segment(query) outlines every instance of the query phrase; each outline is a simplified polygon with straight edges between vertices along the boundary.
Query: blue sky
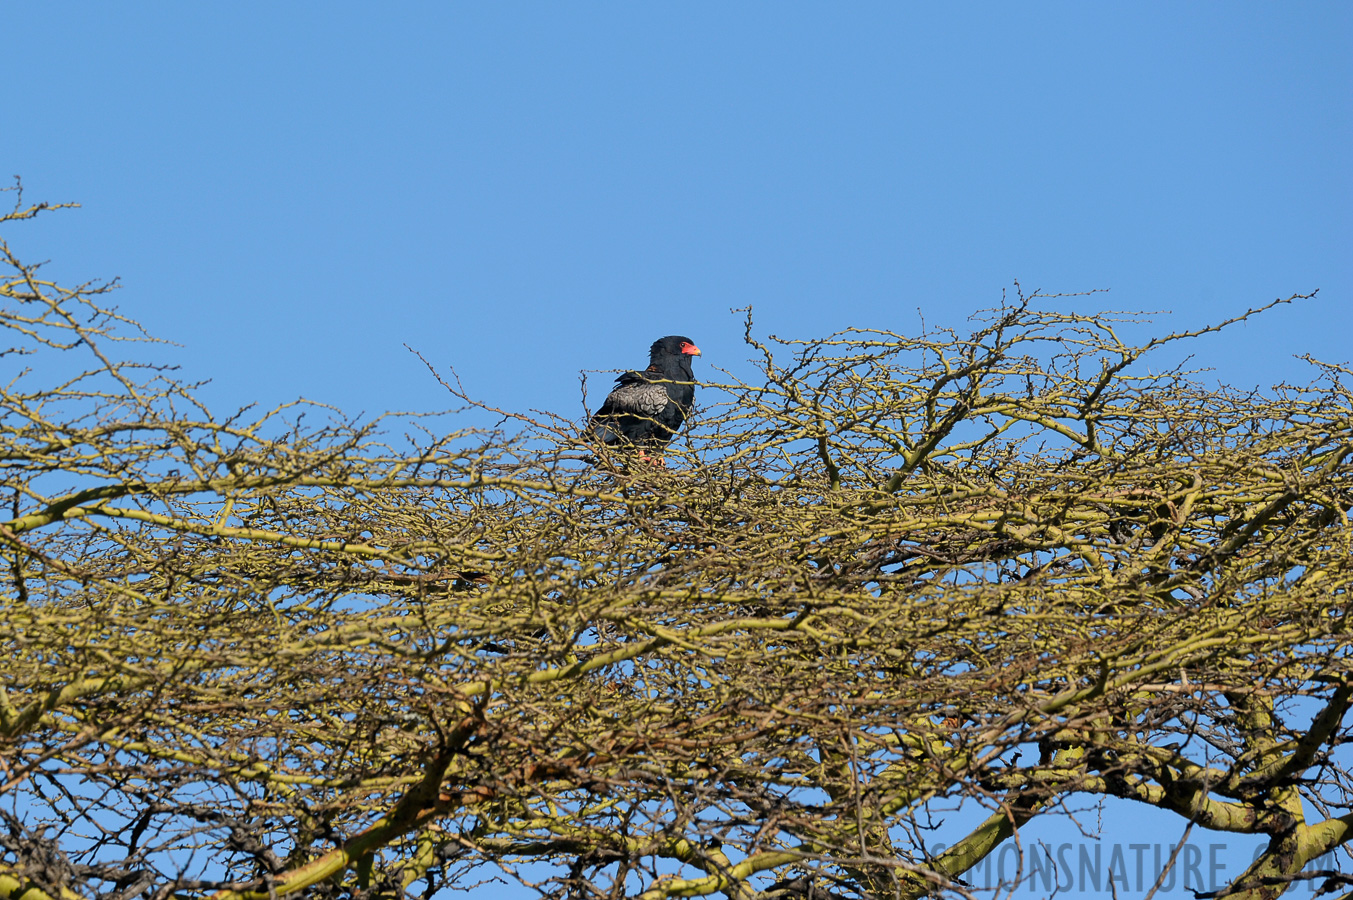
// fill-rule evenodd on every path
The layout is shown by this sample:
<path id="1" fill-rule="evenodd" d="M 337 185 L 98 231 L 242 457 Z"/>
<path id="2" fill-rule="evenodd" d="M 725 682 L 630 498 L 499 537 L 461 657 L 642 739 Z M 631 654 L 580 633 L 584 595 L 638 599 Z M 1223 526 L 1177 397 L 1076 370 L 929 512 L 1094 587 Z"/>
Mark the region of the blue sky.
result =
<path id="1" fill-rule="evenodd" d="M 657 335 L 687 333 L 705 349 L 704 363 L 739 368 L 746 358 L 733 308 L 752 304 L 765 331 L 807 337 L 850 325 L 915 330 L 920 309 L 929 324 L 959 324 L 1014 283 L 1047 291 L 1112 290 L 1078 305 L 1173 311 L 1171 326 L 1195 326 L 1279 296 L 1321 288 L 1320 298 L 1196 347 L 1201 359 L 1247 387 L 1302 373 L 1291 353 L 1348 359 L 1353 221 L 1351 6 L 1334 4 L 846 4 L 117 4 L 9 3 L 8 125 L 0 142 L 0 173 L 23 175 L 31 199 L 81 201 L 85 209 L 10 235 L 17 245 L 68 277 L 122 276 L 122 308 L 184 347 L 185 375 L 210 379 L 214 406 L 301 395 L 366 412 L 448 405 L 404 343 L 457 370 L 474 393 L 505 406 L 579 413 L 577 371 L 634 366 Z"/>
<path id="2" fill-rule="evenodd" d="M 806 338 L 849 326 L 913 330 L 919 323 L 958 325 L 1014 284 L 1056 292 L 1111 289 L 1068 305 L 1171 311 L 1168 327 L 1195 327 L 1278 297 L 1320 288 L 1320 297 L 1197 345 L 1198 359 L 1244 387 L 1304 376 L 1292 353 L 1348 360 L 1353 246 L 1353 6 L 1338 3 L 736 4 L 167 3 L 97 4 L 7 3 L 6 127 L 0 135 L 0 175 L 21 174 L 30 200 L 77 201 L 85 208 L 7 234 L 15 246 L 65 279 L 121 276 L 121 309 L 183 348 L 160 351 L 192 379 L 213 378 L 206 392 L 216 411 L 301 396 L 371 413 L 451 405 L 404 344 L 459 372 L 473 394 L 504 407 L 580 414 L 577 371 L 639 365 L 652 339 L 675 331 L 695 338 L 707 364 L 747 372 L 737 307 L 754 306 L 761 331 Z M 1114 817 L 1124 842 L 1146 827 L 1160 842 L 1177 839 L 1176 820 Z"/>

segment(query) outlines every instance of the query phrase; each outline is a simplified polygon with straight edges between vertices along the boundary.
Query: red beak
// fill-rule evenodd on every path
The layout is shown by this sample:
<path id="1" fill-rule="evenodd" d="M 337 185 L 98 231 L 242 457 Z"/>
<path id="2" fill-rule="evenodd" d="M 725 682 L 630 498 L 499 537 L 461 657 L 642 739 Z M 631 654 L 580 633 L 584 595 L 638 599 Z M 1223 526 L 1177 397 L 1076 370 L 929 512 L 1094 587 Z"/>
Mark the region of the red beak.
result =
<path id="1" fill-rule="evenodd" d="M 698 356 L 702 355 L 700 349 L 695 345 L 686 341 L 681 347 L 681 353 L 685 354 Z"/>

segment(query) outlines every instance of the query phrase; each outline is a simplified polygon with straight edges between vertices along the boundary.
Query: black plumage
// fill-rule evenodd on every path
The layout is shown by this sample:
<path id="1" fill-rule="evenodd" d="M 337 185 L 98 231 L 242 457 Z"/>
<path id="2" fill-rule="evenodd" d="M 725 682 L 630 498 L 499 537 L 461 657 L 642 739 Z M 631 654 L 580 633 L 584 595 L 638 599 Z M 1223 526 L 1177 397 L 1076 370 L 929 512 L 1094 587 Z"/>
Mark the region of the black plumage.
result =
<path id="1" fill-rule="evenodd" d="M 650 364 L 643 372 L 628 371 L 616 379 L 616 385 L 589 423 L 589 431 L 607 445 L 633 445 L 641 450 L 660 451 L 679 430 L 692 406 L 695 389 L 691 360 L 701 352 L 688 337 L 674 335 L 661 338 L 650 346 Z"/>

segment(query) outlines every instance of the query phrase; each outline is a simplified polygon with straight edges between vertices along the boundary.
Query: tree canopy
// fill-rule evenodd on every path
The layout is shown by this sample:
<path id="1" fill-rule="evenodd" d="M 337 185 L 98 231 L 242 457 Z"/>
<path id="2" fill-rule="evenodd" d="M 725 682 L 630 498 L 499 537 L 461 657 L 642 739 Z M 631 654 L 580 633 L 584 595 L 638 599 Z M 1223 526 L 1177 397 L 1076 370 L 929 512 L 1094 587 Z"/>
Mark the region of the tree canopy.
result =
<path id="1" fill-rule="evenodd" d="M 1186 370 L 1148 371 L 1143 356 L 1263 313 L 1136 343 L 1120 337 L 1138 317 L 1069 311 L 1090 301 L 1021 295 L 974 319 L 972 332 L 852 330 L 808 341 L 745 336 L 758 376 L 701 386 L 702 408 L 661 469 L 579 438 L 584 418 L 503 417 L 479 428 L 474 401 L 448 376 L 460 414 L 358 420 L 309 402 L 214 416 L 173 371 L 153 365 L 154 342 L 108 304 L 109 283 L 62 287 L 0 243 L 4 373 L 0 427 L 5 665 L 0 668 L 0 898 L 447 896 L 502 877 L 559 897 L 863 898 L 974 894 L 963 874 L 1039 817 L 1064 815 L 1070 798 L 1119 798 L 1176 813 L 1183 827 L 1263 836 L 1264 853 L 1221 894 L 1266 899 L 1309 877 L 1336 891 L 1353 878 L 1307 865 L 1353 840 L 1348 741 L 1353 417 L 1348 367 L 1310 359 L 1311 384 L 1251 392 L 1213 385 Z M 960 800 L 985 808 L 955 835 L 942 830 Z M 46 210 L 20 203 L 1 221 L 10 229 Z"/>

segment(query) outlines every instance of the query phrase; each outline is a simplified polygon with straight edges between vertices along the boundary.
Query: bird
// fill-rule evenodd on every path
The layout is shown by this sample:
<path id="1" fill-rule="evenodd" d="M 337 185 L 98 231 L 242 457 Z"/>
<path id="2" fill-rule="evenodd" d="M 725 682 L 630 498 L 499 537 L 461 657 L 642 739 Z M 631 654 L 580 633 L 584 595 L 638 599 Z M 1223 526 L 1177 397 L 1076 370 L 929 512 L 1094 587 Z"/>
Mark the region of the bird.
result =
<path id="1" fill-rule="evenodd" d="M 680 428 L 692 407 L 695 390 L 692 360 L 702 353 L 691 339 L 680 335 L 669 335 L 651 344 L 649 365 L 643 372 L 629 371 L 619 376 L 613 389 L 589 422 L 588 432 L 607 446 L 627 446 L 636 448 L 641 458 L 663 466 L 661 452 Z"/>

